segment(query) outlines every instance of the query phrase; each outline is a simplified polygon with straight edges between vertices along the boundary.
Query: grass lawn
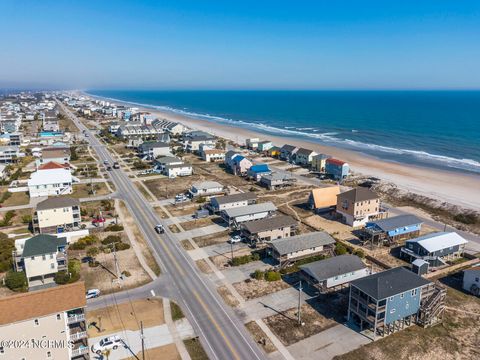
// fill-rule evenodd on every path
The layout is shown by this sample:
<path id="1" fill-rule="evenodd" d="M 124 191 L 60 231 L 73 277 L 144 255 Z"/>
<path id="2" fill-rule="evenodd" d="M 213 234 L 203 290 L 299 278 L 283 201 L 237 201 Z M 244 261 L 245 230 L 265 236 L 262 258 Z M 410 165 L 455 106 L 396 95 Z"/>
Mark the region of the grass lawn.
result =
<path id="1" fill-rule="evenodd" d="M 10 193 L 10 197 L 3 202 L 2 205 L 4 207 L 14 206 L 23 205 L 29 204 L 30 200 L 29 196 L 27 192 L 18 192 L 14 193 Z"/>
<path id="2" fill-rule="evenodd" d="M 171 311 L 173 321 L 179 320 L 185 317 L 179 305 L 172 301 L 171 303 L 170 301 Z"/>
<path id="3" fill-rule="evenodd" d="M 199 338 L 191 338 L 193 339 L 184 340 L 184 343 L 190 356 L 192 360 L 207 360 L 209 359 L 207 355 L 200 342 Z"/>
<path id="4" fill-rule="evenodd" d="M 109 193 L 110 193 L 108 189 L 104 183 L 94 183 L 93 186 L 94 186 L 96 190 L 95 195 L 91 193 L 90 194 L 91 190 L 90 184 L 77 184 L 73 185 L 73 193 L 69 195 L 70 197 L 77 198 L 85 198 L 89 197 L 105 195 Z"/>

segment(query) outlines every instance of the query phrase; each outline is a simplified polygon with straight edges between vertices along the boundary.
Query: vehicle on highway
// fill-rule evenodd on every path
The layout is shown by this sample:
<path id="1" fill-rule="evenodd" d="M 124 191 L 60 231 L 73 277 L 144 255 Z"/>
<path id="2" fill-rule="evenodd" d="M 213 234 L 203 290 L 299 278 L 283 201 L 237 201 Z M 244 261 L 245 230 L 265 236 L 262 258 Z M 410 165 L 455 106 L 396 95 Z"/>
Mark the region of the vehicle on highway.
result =
<path id="1" fill-rule="evenodd" d="M 99 355 L 103 352 L 107 350 L 116 350 L 118 347 L 123 346 L 123 342 L 121 338 L 119 336 L 113 335 L 115 336 L 111 336 L 104 338 L 97 343 L 93 345 L 92 345 L 91 349 L 93 353 L 95 353 Z"/>
<path id="2" fill-rule="evenodd" d="M 233 236 L 229 239 L 229 243 L 234 244 L 234 243 L 238 243 L 242 242 L 242 237 L 239 235 L 235 235 Z"/>
<path id="3" fill-rule="evenodd" d="M 85 137 L 89 137 L 89 134 L 87 133 L 85 133 Z"/>
<path id="4" fill-rule="evenodd" d="M 96 298 L 100 296 L 101 292 L 99 289 L 89 289 L 86 293 L 86 299 L 89 299 Z"/>
<path id="5" fill-rule="evenodd" d="M 162 226 L 164 225 L 159 224 L 155 226 L 155 231 L 159 234 L 163 234 L 165 231 L 164 227 Z"/>
<path id="6" fill-rule="evenodd" d="M 113 168 L 115 169 L 119 169 L 120 167 L 119 163 L 118 162 L 114 162 L 113 164 Z"/>
<path id="7" fill-rule="evenodd" d="M 109 162 L 108 160 L 104 160 L 103 162 L 106 166 L 107 164 L 108 166 Z"/>
<path id="8" fill-rule="evenodd" d="M 111 171 L 112 169 L 112 167 L 111 166 L 107 166 L 106 169 L 107 171 Z"/>

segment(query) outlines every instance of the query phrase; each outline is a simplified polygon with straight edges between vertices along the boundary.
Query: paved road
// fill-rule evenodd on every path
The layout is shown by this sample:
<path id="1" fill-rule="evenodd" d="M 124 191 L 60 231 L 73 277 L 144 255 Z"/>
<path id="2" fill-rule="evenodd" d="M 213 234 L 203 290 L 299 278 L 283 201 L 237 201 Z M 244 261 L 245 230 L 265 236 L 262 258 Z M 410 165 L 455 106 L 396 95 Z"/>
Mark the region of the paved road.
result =
<path id="1" fill-rule="evenodd" d="M 162 276 L 167 278 L 172 296 L 182 307 L 192 325 L 199 336 L 210 359 L 226 360 L 233 359 L 244 359 L 248 360 L 261 359 L 267 359 L 267 357 L 251 338 L 246 329 L 230 308 L 223 301 L 219 296 L 213 284 L 197 270 L 196 266 L 177 242 L 167 227 L 165 235 L 159 236 L 153 229 L 155 225 L 163 222 L 127 176 L 122 170 L 115 170 L 109 174 L 116 187 L 118 197 L 124 201 L 150 245 L 162 268 Z M 63 104 L 58 103 L 75 123 L 79 129 L 87 131 L 90 135 L 87 139 L 101 161 L 107 160 L 113 164 L 114 160 L 105 147 Z"/>

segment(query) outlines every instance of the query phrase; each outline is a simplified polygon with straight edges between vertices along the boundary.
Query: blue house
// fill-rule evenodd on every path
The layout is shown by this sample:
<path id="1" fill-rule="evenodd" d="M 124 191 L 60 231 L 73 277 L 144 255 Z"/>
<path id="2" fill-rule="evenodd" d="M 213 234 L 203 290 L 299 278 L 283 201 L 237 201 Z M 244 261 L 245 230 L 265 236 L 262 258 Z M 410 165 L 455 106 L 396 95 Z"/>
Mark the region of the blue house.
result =
<path id="1" fill-rule="evenodd" d="M 402 215 L 366 223 L 363 236 L 364 240 L 372 241 L 372 242 L 380 244 L 384 242 L 393 243 L 400 240 L 413 238 L 419 235 L 423 221 L 414 215 Z"/>
<path id="2" fill-rule="evenodd" d="M 325 173 L 333 178 L 333 179 L 338 180 L 342 180 L 346 178 L 349 174 L 350 171 L 349 166 L 346 162 L 336 159 L 332 158 L 328 158 L 325 162 Z"/>
<path id="3" fill-rule="evenodd" d="M 267 164 L 258 164 L 250 167 L 247 172 L 247 176 L 257 181 L 259 181 L 262 175 L 266 175 L 271 173 L 271 171 L 268 166 Z"/>
<path id="4" fill-rule="evenodd" d="M 348 320 L 359 326 L 360 331 L 371 331 L 374 339 L 379 335 L 383 337 L 412 324 L 417 323 L 424 326 L 430 325 L 438 321 L 443 313 L 444 307 L 445 289 L 439 287 L 430 281 L 402 267 L 397 267 L 362 278 L 351 282 L 348 313 Z"/>

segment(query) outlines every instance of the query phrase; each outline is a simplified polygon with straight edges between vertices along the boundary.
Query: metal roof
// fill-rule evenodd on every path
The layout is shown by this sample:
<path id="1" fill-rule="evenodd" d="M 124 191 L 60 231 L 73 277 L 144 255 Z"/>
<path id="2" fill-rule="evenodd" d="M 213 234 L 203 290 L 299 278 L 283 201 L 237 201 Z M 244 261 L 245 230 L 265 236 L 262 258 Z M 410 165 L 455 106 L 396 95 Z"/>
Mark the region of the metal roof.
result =
<path id="1" fill-rule="evenodd" d="M 301 270 L 307 273 L 319 282 L 337 276 L 356 271 L 366 268 L 366 266 L 358 256 L 354 255 L 341 255 L 299 266 Z"/>
<path id="2" fill-rule="evenodd" d="M 371 223 L 374 224 L 384 231 L 391 231 L 400 228 L 423 223 L 423 221 L 414 215 L 401 215 L 393 217 L 374 221 Z"/>
<path id="3" fill-rule="evenodd" d="M 33 237 L 25 241 L 22 257 L 27 257 L 40 255 L 54 253 L 58 251 L 58 246 L 66 246 L 67 244 L 66 238 L 62 237 L 62 239 L 52 235 L 41 234 Z"/>
<path id="4" fill-rule="evenodd" d="M 255 200 L 257 197 L 254 193 L 250 192 L 246 192 L 244 193 L 239 193 L 230 195 L 222 196 L 218 196 L 211 199 L 211 202 L 215 202 L 219 205 L 235 202 L 247 200 Z"/>
<path id="5" fill-rule="evenodd" d="M 202 181 L 204 182 L 200 182 L 192 184 L 192 188 L 193 187 L 197 189 L 205 189 L 224 188 L 222 187 L 224 186 L 219 183 L 214 181 Z"/>
<path id="6" fill-rule="evenodd" d="M 243 224 L 243 228 L 251 234 L 256 234 L 263 231 L 268 231 L 291 226 L 295 226 L 299 223 L 293 217 L 286 215 L 278 215 L 273 217 L 248 222 Z"/>
<path id="7" fill-rule="evenodd" d="M 371 297 L 377 300 L 381 300 L 395 295 L 421 287 L 432 283 L 428 280 L 427 280 L 407 269 L 402 267 L 397 267 L 362 278 L 353 281 L 350 285 L 354 286 Z"/>
<path id="8" fill-rule="evenodd" d="M 424 236 L 409 240 L 407 240 L 407 244 L 409 241 L 410 243 L 415 242 L 417 243 L 430 253 L 434 252 L 451 247 L 456 246 L 463 245 L 469 242 L 455 232 L 438 232 L 430 234 Z"/>
<path id="9" fill-rule="evenodd" d="M 270 244 L 280 255 L 284 255 L 295 252 L 317 247 L 333 244 L 336 242 L 327 232 L 319 231 L 321 232 L 314 232 L 281 239 L 273 240 Z"/>
<path id="10" fill-rule="evenodd" d="M 369 189 L 364 187 L 357 187 L 355 188 L 337 195 L 339 197 L 342 199 L 347 199 L 353 202 L 358 202 L 363 201 L 374 200 L 379 198 L 379 196 L 375 193 Z"/>
<path id="11" fill-rule="evenodd" d="M 230 218 L 234 218 L 237 217 L 251 214 L 255 214 L 265 212 L 272 212 L 277 210 L 277 207 L 271 202 L 267 202 L 265 203 L 255 204 L 229 209 L 224 210 L 225 214 Z"/>

